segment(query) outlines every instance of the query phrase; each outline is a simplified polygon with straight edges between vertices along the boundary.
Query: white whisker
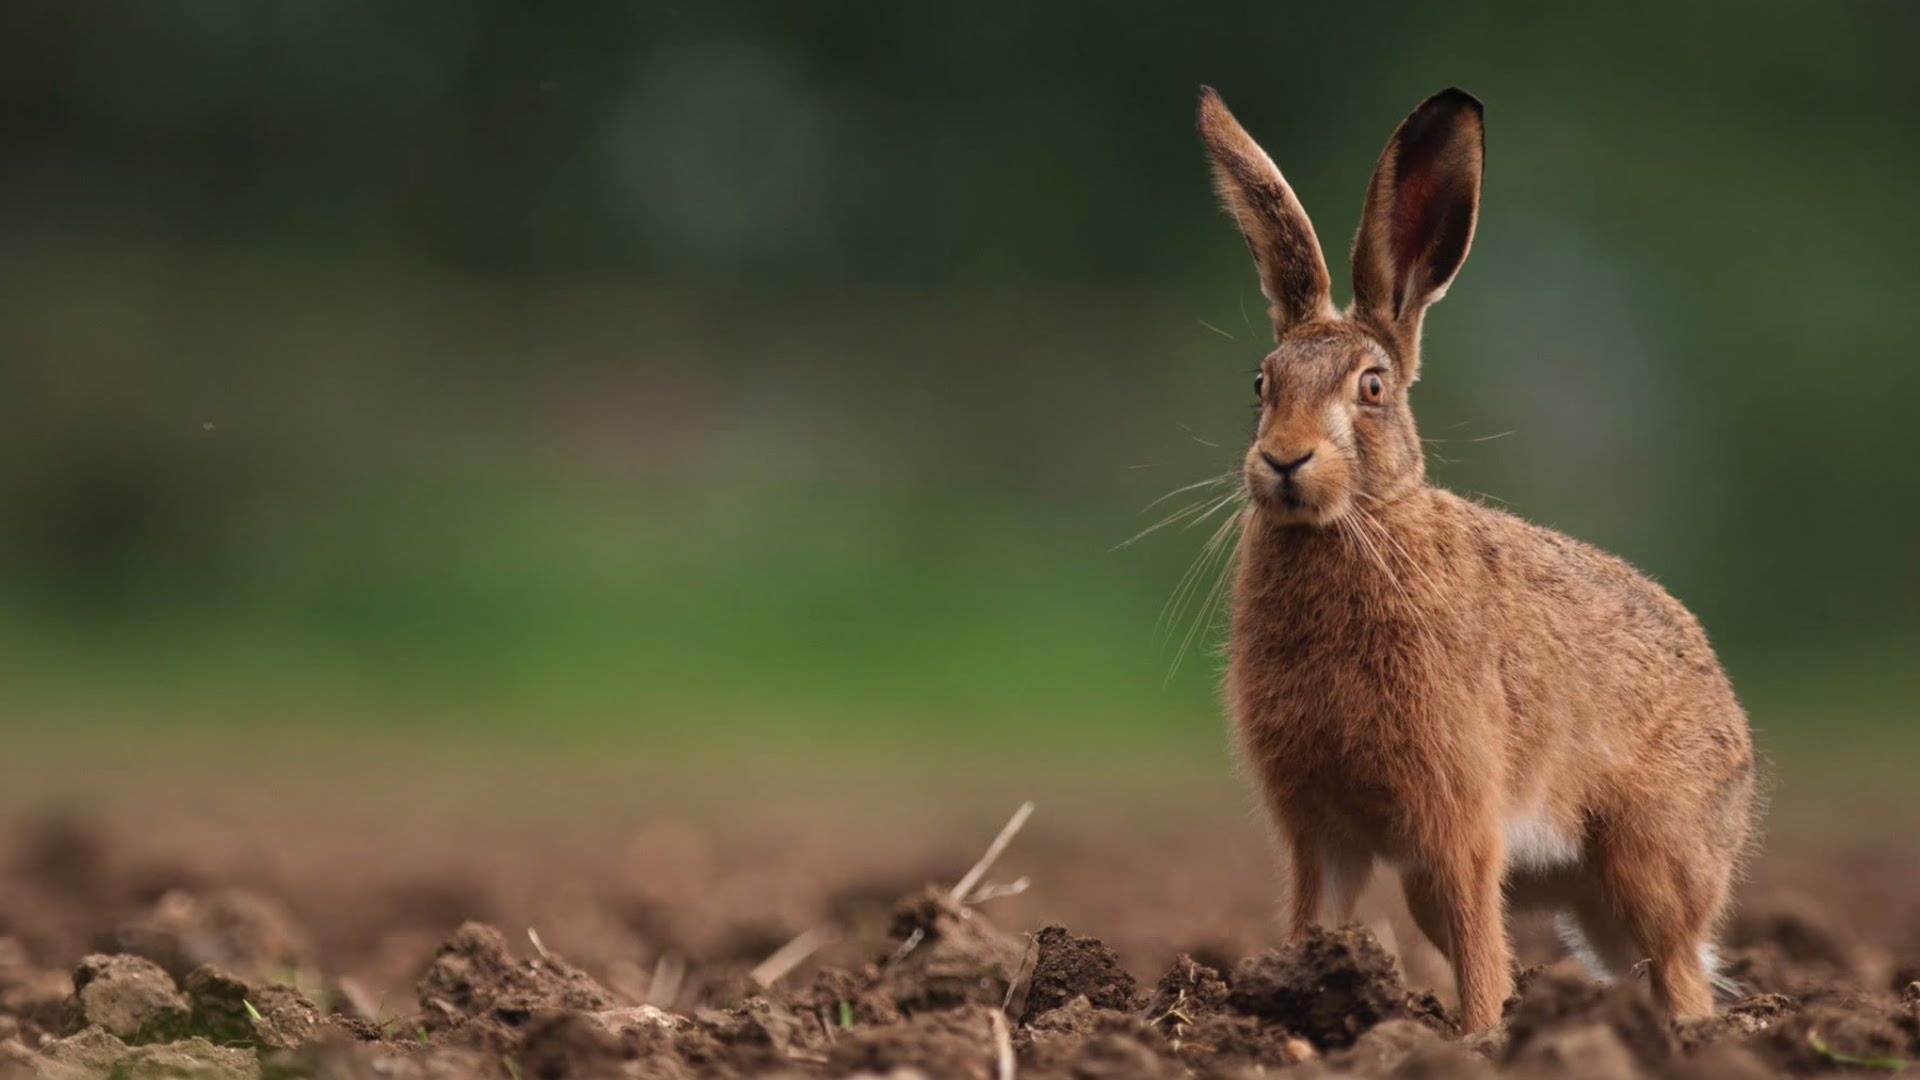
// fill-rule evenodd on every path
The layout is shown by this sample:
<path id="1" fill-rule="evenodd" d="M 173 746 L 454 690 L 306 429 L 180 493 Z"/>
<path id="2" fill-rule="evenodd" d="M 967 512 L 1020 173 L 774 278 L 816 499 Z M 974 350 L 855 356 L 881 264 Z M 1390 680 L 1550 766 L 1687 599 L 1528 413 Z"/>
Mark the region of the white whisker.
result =
<path id="1" fill-rule="evenodd" d="M 1209 538 L 1181 578 L 1156 624 L 1156 636 L 1163 644 L 1171 641 L 1174 630 L 1181 622 L 1189 604 L 1208 574 L 1219 572 L 1217 556 L 1224 549 L 1226 540 L 1242 517 L 1236 513 L 1224 519 Z M 1235 499 L 1242 498 L 1237 492 Z"/>
<path id="2" fill-rule="evenodd" d="M 1244 497 L 1240 491 L 1236 490 L 1218 499 L 1203 513 L 1185 526 L 1190 529 L 1211 516 L 1224 506 L 1240 500 Z"/>
<path id="3" fill-rule="evenodd" d="M 1118 544 L 1112 550 L 1120 550 L 1133 544 L 1151 534 L 1190 518 L 1188 527 L 1198 524 L 1212 515 L 1237 496 L 1229 495 L 1218 499 L 1208 496 L 1177 510 Z"/>
<path id="4" fill-rule="evenodd" d="M 1201 445 L 1216 449 L 1220 448 L 1219 444 L 1201 437 L 1187 424 L 1181 423 L 1177 425 L 1186 432 L 1193 441 Z"/>
<path id="5" fill-rule="evenodd" d="M 1432 579 L 1384 524 L 1375 516 L 1356 505 L 1352 518 L 1357 530 L 1363 530 L 1385 544 L 1400 557 L 1396 561 L 1404 563 L 1425 582 L 1432 595 L 1440 592 Z M 1424 634 L 1432 634 L 1433 626 L 1421 607 L 1415 603 L 1396 574 L 1385 563 L 1384 558 L 1376 558 L 1376 563 L 1387 575 L 1407 605 L 1407 615 Z M 1364 498 L 1373 498 L 1363 493 L 1355 493 Z"/>
<path id="6" fill-rule="evenodd" d="M 1369 559 L 1384 576 L 1401 598 L 1411 606 L 1411 599 L 1376 544 L 1361 527 L 1362 516 L 1356 507 L 1356 512 L 1336 519 L 1341 524 L 1344 533 L 1357 543 L 1365 552 Z"/>
<path id="7" fill-rule="evenodd" d="M 1213 625 L 1232 576 L 1240 549 L 1245 539 L 1245 518 L 1248 511 L 1243 507 L 1223 524 L 1223 530 L 1232 528 L 1235 540 L 1231 546 L 1221 545 L 1220 550 L 1226 554 L 1214 571 L 1215 580 L 1194 618 L 1175 655 L 1167 676 L 1169 680 L 1175 675 L 1194 644 Z"/>
<path id="8" fill-rule="evenodd" d="M 1388 527 L 1370 512 L 1357 508 L 1358 512 L 1372 528 L 1377 536 L 1384 541 L 1400 556 L 1400 560 L 1423 580 L 1431 591 L 1437 594 L 1440 590 L 1437 585 Z"/>
<path id="9" fill-rule="evenodd" d="M 1201 493 L 1199 498 L 1169 513 L 1115 547 L 1125 548 L 1152 534 L 1177 525 L 1184 530 L 1211 523 L 1213 530 L 1179 577 L 1155 621 L 1153 639 L 1161 648 L 1177 644 L 1166 677 L 1171 680 L 1192 648 L 1215 623 L 1244 534 L 1248 496 L 1241 482 L 1242 470 L 1237 467 L 1179 487 L 1148 504 L 1143 513 L 1181 494 Z M 1223 520 L 1214 521 L 1223 510 L 1229 511 Z"/>
<path id="10" fill-rule="evenodd" d="M 1236 478 L 1238 470 L 1230 470 L 1220 474 L 1176 488 L 1148 503 L 1138 513 L 1143 514 L 1171 498 L 1183 493 L 1205 487 L 1216 486 L 1229 482 Z"/>

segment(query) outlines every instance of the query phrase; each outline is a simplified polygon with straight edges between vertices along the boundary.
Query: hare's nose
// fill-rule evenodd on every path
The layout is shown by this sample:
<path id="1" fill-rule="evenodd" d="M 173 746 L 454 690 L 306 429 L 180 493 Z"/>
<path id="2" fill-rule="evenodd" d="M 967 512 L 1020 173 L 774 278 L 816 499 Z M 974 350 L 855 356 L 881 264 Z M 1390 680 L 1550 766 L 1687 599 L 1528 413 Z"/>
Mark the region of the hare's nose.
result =
<path id="1" fill-rule="evenodd" d="M 1314 458 L 1314 453 L 1311 449 L 1306 453 L 1291 461 L 1283 461 L 1265 450 L 1261 450 L 1260 455 L 1269 467 L 1275 471 L 1282 479 L 1291 480 L 1299 470 L 1305 467 Z"/>

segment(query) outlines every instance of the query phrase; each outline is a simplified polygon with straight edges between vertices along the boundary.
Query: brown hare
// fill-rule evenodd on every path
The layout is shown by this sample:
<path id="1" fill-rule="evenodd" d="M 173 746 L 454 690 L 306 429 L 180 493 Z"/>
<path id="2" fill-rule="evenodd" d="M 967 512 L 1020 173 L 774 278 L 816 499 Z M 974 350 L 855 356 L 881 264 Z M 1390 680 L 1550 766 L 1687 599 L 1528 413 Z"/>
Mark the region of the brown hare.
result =
<path id="1" fill-rule="evenodd" d="M 1331 301 L 1329 272 L 1309 218 L 1274 164 L 1208 88 L 1197 120 L 1220 195 L 1252 251 L 1278 343 L 1259 366 L 1257 428 L 1243 466 L 1249 505 L 1235 575 L 1227 691 L 1245 764 L 1255 777 L 1293 864 L 1291 932 L 1349 918 L 1377 859 L 1397 869 L 1417 925 L 1453 963 L 1464 1029 L 1492 1026 L 1512 988 L 1505 904 L 1555 908 L 1570 944 L 1601 973 L 1622 976 L 1646 960 L 1657 997 L 1676 1016 L 1713 1012 L 1713 934 L 1750 835 L 1756 804 L 1755 760 L 1746 717 L 1699 623 L 1683 606 L 1624 562 L 1567 537 L 1428 485 L 1408 393 L 1420 374 L 1421 318 L 1461 269 L 1475 232 L 1484 161 L 1482 105 L 1457 88 L 1429 98 L 1398 127 L 1373 173 L 1352 253 L 1353 303 L 1342 312 Z"/>

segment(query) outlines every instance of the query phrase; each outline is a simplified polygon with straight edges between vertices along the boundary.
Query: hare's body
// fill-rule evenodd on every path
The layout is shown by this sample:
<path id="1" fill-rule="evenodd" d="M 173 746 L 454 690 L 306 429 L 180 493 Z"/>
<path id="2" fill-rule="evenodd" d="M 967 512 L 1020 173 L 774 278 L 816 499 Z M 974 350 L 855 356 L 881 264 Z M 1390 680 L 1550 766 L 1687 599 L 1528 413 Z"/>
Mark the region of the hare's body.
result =
<path id="1" fill-rule="evenodd" d="M 1221 193 L 1253 251 L 1279 344 L 1260 364 L 1258 425 L 1244 463 L 1248 508 L 1236 581 L 1228 690 L 1247 767 L 1259 783 L 1294 868 L 1292 930 L 1346 916 L 1378 860 L 1397 868 L 1420 929 L 1453 960 L 1465 1027 L 1492 1025 L 1510 988 L 1505 902 L 1555 907 L 1579 952 L 1613 975 L 1647 960 L 1657 994 L 1677 1014 L 1711 1013 L 1711 938 L 1752 827 L 1755 775 L 1747 721 L 1699 623 L 1675 599 L 1620 560 L 1556 533 L 1428 486 L 1407 392 L 1420 374 L 1420 320 L 1465 261 L 1477 216 L 1483 157 L 1480 103 L 1456 90 L 1434 96 L 1401 125 L 1376 168 L 1354 247 L 1354 304 L 1336 312 L 1314 229 L 1278 171 L 1210 91 L 1202 96 L 1200 123 Z"/>
<path id="2" fill-rule="evenodd" d="M 1295 919 L 1344 918 L 1377 857 L 1405 874 L 1409 905 L 1430 939 L 1451 953 L 1444 903 L 1433 895 L 1436 876 L 1477 875 L 1497 913 L 1501 884 L 1513 902 L 1561 909 L 1594 959 L 1616 976 L 1650 955 L 1670 961 L 1672 988 L 1686 1012 L 1711 1011 L 1700 958 L 1749 836 L 1754 777 L 1746 719 L 1696 620 L 1665 592 L 1623 562 L 1576 541 L 1436 489 L 1423 488 L 1370 512 L 1371 523 L 1336 529 L 1274 525 L 1253 514 L 1242 548 L 1228 685 L 1243 752 L 1296 859 Z M 1505 949 L 1500 948 L 1495 972 L 1504 998 Z"/>

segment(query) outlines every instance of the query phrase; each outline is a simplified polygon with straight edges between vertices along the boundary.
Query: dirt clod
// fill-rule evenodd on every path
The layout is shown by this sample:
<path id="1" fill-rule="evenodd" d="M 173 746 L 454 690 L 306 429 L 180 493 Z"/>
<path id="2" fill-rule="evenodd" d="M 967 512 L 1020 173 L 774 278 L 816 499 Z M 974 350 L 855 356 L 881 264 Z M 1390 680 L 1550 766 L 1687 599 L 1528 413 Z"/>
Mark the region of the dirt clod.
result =
<path id="1" fill-rule="evenodd" d="M 1152 1019 L 1175 1018 L 1176 1013 L 1216 1013 L 1226 1007 L 1230 991 L 1228 985 L 1217 970 L 1199 962 L 1190 955 L 1181 954 L 1161 978 L 1143 1010 L 1144 1015 Z"/>
<path id="2" fill-rule="evenodd" d="M 128 1043 L 163 1041 L 187 1030 L 191 1007 L 166 972 L 150 961 L 135 956 L 97 954 L 83 959 L 74 972 L 73 985 L 79 1026 L 93 1025 Z"/>
<path id="3" fill-rule="evenodd" d="M 1850 931 L 1830 917 L 1813 898 L 1796 891 L 1775 890 L 1758 895 L 1742 905 L 1727 935 L 1728 953 L 1726 974 L 1750 993 L 1778 992 L 1800 997 L 1822 995 L 1836 989 L 1849 990 L 1880 981 L 1874 974 L 1885 976 L 1887 971 Z"/>
<path id="4" fill-rule="evenodd" d="M 1341 1053 L 1337 1061 L 1346 1069 L 1366 1075 L 1383 1075 L 1389 1073 L 1414 1054 L 1441 1044 L 1441 1036 L 1430 1027 L 1412 1020 L 1388 1019 L 1362 1033 L 1350 1049 Z"/>
<path id="5" fill-rule="evenodd" d="M 41 1036 L 51 1036 L 63 1030 L 68 1018 L 72 979 L 70 973 L 38 967 L 29 961 L 25 948 L 14 938 L 0 938 L 0 1016 L 6 1019 L 0 1026 L 0 1038 L 15 1038 L 30 1044 Z"/>
<path id="6" fill-rule="evenodd" d="M 831 1074 L 869 1073 L 884 1075 L 899 1069 L 914 1069 L 932 1080 L 989 1080 L 997 1074 L 993 1030 L 987 1006 L 970 1005 L 914 1016 L 903 1023 L 889 1027 L 860 1029 L 838 1039 L 824 1064 Z"/>
<path id="7" fill-rule="evenodd" d="M 554 956 L 519 961 L 510 951 L 500 930 L 480 923 L 466 923 L 440 947 L 417 985 L 423 1026 L 429 1033 L 463 1028 L 485 1045 L 504 1048 L 516 1040 L 512 1033 L 525 1026 L 539 1013 L 556 1010 L 600 1011 L 614 1006 L 615 999 L 589 976 Z"/>
<path id="8" fill-rule="evenodd" d="M 252 1051 L 218 1046 L 203 1038 L 195 1037 L 167 1043 L 129 1045 L 100 1027 L 89 1027 L 85 1031 L 47 1045 L 41 1052 L 41 1063 L 49 1067 L 37 1074 L 53 1080 L 77 1080 L 94 1077 L 112 1077 L 119 1080 L 251 1080 L 260 1076 L 259 1062 Z"/>
<path id="9" fill-rule="evenodd" d="M 304 932 L 279 902 L 251 891 L 222 890 L 201 894 L 175 889 L 164 894 L 152 907 L 121 925 L 116 936 L 122 950 L 151 959 L 179 981 L 201 965 L 217 966 L 250 979 L 266 980 L 311 967 L 311 950 Z"/>
<path id="10" fill-rule="evenodd" d="M 884 981 L 887 996 L 905 1013 L 972 1005 L 1002 1006 L 1027 947 L 1021 938 L 997 929 L 983 916 L 952 901 L 945 892 L 931 886 L 896 907 L 889 932 L 898 945 L 885 967 Z"/>
<path id="11" fill-rule="evenodd" d="M 206 965 L 189 974 L 184 987 L 192 1008 L 194 1029 L 223 1045 L 240 1045 L 289 1050 L 313 1036 L 323 1021 L 317 1007 L 295 989 L 280 985 L 252 986 L 230 973 Z"/>
<path id="12" fill-rule="evenodd" d="M 529 1025 L 516 1056 L 521 1076 L 538 1080 L 561 1080 L 565 1078 L 613 1078 L 633 1075 L 629 1067 L 639 1057 L 637 1048 L 585 1013 L 551 1013 Z"/>
<path id="13" fill-rule="evenodd" d="M 1920 1039 L 1916 1035 L 1914 1014 L 1898 1006 L 1863 1000 L 1817 1003 L 1786 1017 L 1753 1044 L 1757 1051 L 1777 1066 L 1794 1073 L 1810 1073 L 1845 1066 L 1876 1066 L 1882 1069 L 1920 1057 Z"/>
<path id="14" fill-rule="evenodd" d="M 1367 930 L 1356 928 L 1325 930 L 1316 928 L 1297 944 L 1242 962 L 1230 980 L 1229 1006 L 1237 1011 L 1286 1027 L 1322 1049 L 1350 1047 L 1361 1034 L 1386 1019 L 1410 1015 L 1409 999 L 1392 959 Z"/>
<path id="15" fill-rule="evenodd" d="M 1029 1019 L 1084 995 L 1096 1008 L 1130 1012 L 1138 1006 L 1136 981 L 1121 965 L 1116 954 L 1103 943 L 1093 938 L 1075 937 L 1059 926 L 1047 926 L 1036 934 L 1037 962 L 1033 971 L 1023 1019 Z"/>
<path id="16" fill-rule="evenodd" d="M 1513 1075 L 1541 1080 L 1635 1080 L 1643 1074 L 1635 1055 L 1614 1029 L 1605 1023 L 1583 1021 L 1546 1029 L 1529 1039 L 1512 1054 L 1509 1062 Z"/>
<path id="17" fill-rule="evenodd" d="M 1668 1019 L 1653 1003 L 1644 986 L 1637 983 L 1599 984 L 1573 965 L 1555 965 L 1531 980 L 1516 1002 L 1507 1023 L 1509 1041 L 1506 1052 L 1507 1061 L 1523 1071 L 1544 1069 L 1579 1049 L 1610 1061 L 1615 1057 L 1614 1045 L 1638 1066 L 1651 1071 L 1663 1068 L 1675 1055 L 1675 1040 Z M 1604 1029 L 1606 1038 L 1588 1029 Z"/>

